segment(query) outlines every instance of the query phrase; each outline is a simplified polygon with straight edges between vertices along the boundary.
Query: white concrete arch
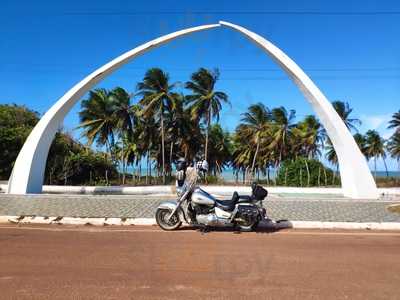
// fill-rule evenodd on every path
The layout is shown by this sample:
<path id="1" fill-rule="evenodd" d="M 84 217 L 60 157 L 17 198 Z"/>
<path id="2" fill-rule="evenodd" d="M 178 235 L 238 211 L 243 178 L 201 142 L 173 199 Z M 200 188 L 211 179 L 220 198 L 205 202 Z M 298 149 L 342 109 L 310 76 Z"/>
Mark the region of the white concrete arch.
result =
<path id="1" fill-rule="evenodd" d="M 231 23 L 220 21 L 221 25 L 231 28 L 240 32 L 266 52 L 288 75 L 294 82 L 309 102 L 326 130 L 331 140 L 338 157 L 342 186 L 343 194 L 348 197 L 355 198 L 370 198 L 374 199 L 378 198 L 378 192 L 376 185 L 365 158 L 361 152 L 353 137 L 331 104 L 320 90 L 298 65 L 281 50 L 270 42 L 257 34 L 237 25 Z"/>
<path id="2" fill-rule="evenodd" d="M 41 193 L 47 156 L 52 141 L 57 130 L 62 123 L 65 116 L 76 102 L 91 88 L 106 76 L 135 57 L 175 38 L 198 31 L 209 29 L 223 25 L 234 29 L 242 33 L 268 53 L 285 71 L 300 89 L 310 103 L 326 129 L 338 156 L 343 190 L 344 195 L 353 198 L 378 198 L 376 186 L 366 161 L 350 133 L 328 100 L 305 73 L 288 57 L 278 48 L 262 37 L 242 27 L 229 23 L 220 21 L 221 23 L 195 27 L 175 32 L 161 37 L 144 44 L 118 57 L 95 71 L 77 84 L 53 105 L 36 126 L 28 138 L 18 156 L 9 182 L 8 193 L 16 194 Z"/>

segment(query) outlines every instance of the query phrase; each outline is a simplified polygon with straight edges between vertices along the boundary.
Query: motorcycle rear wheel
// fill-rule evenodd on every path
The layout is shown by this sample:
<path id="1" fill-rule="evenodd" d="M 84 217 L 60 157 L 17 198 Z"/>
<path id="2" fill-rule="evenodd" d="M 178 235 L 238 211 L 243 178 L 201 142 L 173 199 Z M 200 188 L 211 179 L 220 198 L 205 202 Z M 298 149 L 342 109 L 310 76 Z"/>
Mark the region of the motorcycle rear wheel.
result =
<path id="1" fill-rule="evenodd" d="M 166 219 L 170 216 L 171 212 L 169 209 L 158 208 L 156 212 L 156 221 L 159 226 L 164 230 L 168 231 L 177 229 L 181 226 L 182 222 L 180 221 L 179 217 L 176 212 L 175 215 L 171 217 L 169 221 Z"/>
<path id="2" fill-rule="evenodd" d="M 257 220 L 251 223 L 237 223 L 237 225 L 240 229 L 242 231 L 247 232 L 252 231 L 256 229 L 259 223 L 259 220 Z"/>

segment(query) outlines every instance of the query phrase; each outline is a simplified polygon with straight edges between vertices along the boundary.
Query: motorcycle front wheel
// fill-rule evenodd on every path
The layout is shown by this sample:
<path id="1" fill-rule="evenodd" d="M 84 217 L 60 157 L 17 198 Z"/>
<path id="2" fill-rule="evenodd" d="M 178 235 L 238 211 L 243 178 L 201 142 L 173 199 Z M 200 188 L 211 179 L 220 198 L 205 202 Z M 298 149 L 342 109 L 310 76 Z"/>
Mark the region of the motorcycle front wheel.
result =
<path id="1" fill-rule="evenodd" d="M 171 212 L 169 209 L 158 208 L 156 212 L 156 221 L 159 226 L 164 230 L 168 230 L 166 231 L 178 229 L 181 225 L 182 222 L 180 221 L 179 217 L 176 212 L 168 221 L 168 217 L 170 216 Z"/>

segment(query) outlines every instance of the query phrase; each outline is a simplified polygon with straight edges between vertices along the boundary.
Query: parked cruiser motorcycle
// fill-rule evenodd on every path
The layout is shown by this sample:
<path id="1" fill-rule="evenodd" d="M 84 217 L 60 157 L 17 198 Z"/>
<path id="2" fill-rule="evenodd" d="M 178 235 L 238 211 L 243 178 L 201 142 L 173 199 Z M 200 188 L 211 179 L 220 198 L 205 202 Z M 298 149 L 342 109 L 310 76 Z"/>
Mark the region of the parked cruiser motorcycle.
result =
<path id="1" fill-rule="evenodd" d="M 224 226 L 236 226 L 245 231 L 249 231 L 257 227 L 258 223 L 266 217 L 266 210 L 262 207 L 262 202 L 268 194 L 267 190 L 254 183 L 252 184 L 252 196 L 240 196 L 235 191 L 231 200 L 218 200 L 202 189 L 196 184 L 200 174 L 205 174 L 208 170 L 208 163 L 205 161 L 198 162 L 195 167 L 187 167 L 186 161 L 181 161 L 177 164 L 176 185 L 177 193 L 179 198 L 176 202 L 168 201 L 161 203 L 157 209 L 156 214 L 156 220 L 158 225 L 165 230 L 174 230 L 180 227 L 183 222 L 196 226 L 207 226 L 211 227 Z"/>

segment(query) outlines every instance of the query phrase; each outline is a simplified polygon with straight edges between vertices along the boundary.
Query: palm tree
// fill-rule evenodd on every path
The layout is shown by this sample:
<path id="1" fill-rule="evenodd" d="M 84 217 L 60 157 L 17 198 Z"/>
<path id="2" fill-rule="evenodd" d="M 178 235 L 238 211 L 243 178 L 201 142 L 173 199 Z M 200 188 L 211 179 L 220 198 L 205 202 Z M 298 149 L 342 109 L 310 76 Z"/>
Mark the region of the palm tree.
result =
<path id="1" fill-rule="evenodd" d="M 321 155 L 320 147 L 323 143 L 324 137 L 324 131 L 321 124 L 314 115 L 307 115 L 304 120 L 298 123 L 292 130 L 293 138 L 294 142 L 292 146 L 292 152 L 294 152 L 296 156 L 300 154 L 304 156 L 309 159 L 317 157 Z M 304 161 L 307 173 L 307 187 L 310 183 L 311 176 L 308 164 L 307 159 L 304 159 Z"/>
<path id="2" fill-rule="evenodd" d="M 125 149 L 122 155 L 123 155 L 123 159 L 124 159 L 127 165 L 129 164 L 133 166 L 139 160 L 140 155 L 139 153 L 138 144 L 133 140 L 130 139 L 126 141 Z"/>
<path id="3" fill-rule="evenodd" d="M 367 157 L 366 148 L 366 142 L 367 144 L 366 138 L 365 136 L 359 133 L 357 133 L 353 136 L 362 154 Z"/>
<path id="4" fill-rule="evenodd" d="M 257 103 L 249 107 L 247 112 L 242 114 L 241 124 L 239 126 L 237 130 L 247 141 L 251 141 L 256 147 L 252 162 L 251 168 L 251 172 L 254 176 L 254 170 L 256 163 L 257 156 L 259 152 L 261 142 L 263 137 L 270 128 L 271 114 L 268 108 L 261 103 Z"/>
<path id="5" fill-rule="evenodd" d="M 389 121 L 389 125 L 388 128 L 390 129 L 394 128 L 397 132 L 400 131 L 400 109 L 399 111 L 393 114 L 392 118 L 393 119 Z"/>
<path id="6" fill-rule="evenodd" d="M 376 177 L 376 163 L 377 159 L 381 157 L 383 160 L 387 176 L 388 176 L 388 172 L 386 163 L 385 158 L 386 158 L 385 147 L 385 142 L 384 140 L 379 134 L 376 130 L 368 130 L 366 133 L 366 139 L 365 150 L 368 159 L 370 158 L 374 158 L 374 165 L 375 179 Z"/>
<path id="7" fill-rule="evenodd" d="M 147 172 L 146 175 L 146 183 L 151 176 L 152 166 L 152 154 L 156 149 L 156 145 L 158 144 L 159 138 L 158 126 L 153 116 L 145 117 L 141 116 L 141 112 L 139 109 L 138 114 L 138 119 L 137 124 L 135 127 L 135 135 L 137 143 L 137 147 L 139 156 L 136 161 L 136 165 L 140 163 L 141 157 L 146 157 Z"/>
<path id="8" fill-rule="evenodd" d="M 247 137 L 239 131 L 240 125 L 236 130 L 236 131 L 233 137 L 233 160 L 231 163 L 236 173 L 237 177 L 240 171 L 244 172 L 243 173 L 243 184 L 245 181 L 245 174 L 248 167 L 251 163 L 251 157 L 254 157 L 253 152 L 253 148 L 248 142 Z"/>
<path id="9" fill-rule="evenodd" d="M 351 118 L 350 116 L 353 111 L 354 110 L 350 107 L 349 103 L 340 101 L 336 101 L 332 102 L 332 105 L 336 111 L 347 127 L 351 130 L 357 131 L 357 129 L 356 125 L 361 125 L 361 121 L 359 119 L 355 118 Z"/>
<path id="10" fill-rule="evenodd" d="M 147 71 L 142 82 L 137 83 L 138 95 L 143 96 L 139 103 L 143 108 L 142 114 L 146 117 L 156 115 L 156 118 L 160 121 L 161 133 L 162 170 L 163 182 L 165 185 L 165 140 L 164 117 L 165 113 L 170 110 L 174 99 L 178 97 L 178 94 L 173 92 L 176 84 L 169 84 L 169 75 L 158 68 L 152 68 Z"/>
<path id="11" fill-rule="evenodd" d="M 133 125 L 132 116 L 134 116 L 134 112 L 130 102 L 131 97 L 122 87 L 118 87 L 113 89 L 110 93 L 110 98 L 113 103 L 113 115 L 115 118 L 116 129 L 119 135 L 121 142 L 121 155 L 120 155 L 122 167 L 122 184 L 125 184 L 126 164 L 126 157 L 124 153 L 129 137 L 131 137 L 133 133 Z"/>
<path id="12" fill-rule="evenodd" d="M 332 104 L 333 107 L 348 129 L 351 130 L 358 131 L 356 125 L 361 125 L 361 121 L 357 118 L 353 118 L 350 116 L 353 111 L 348 102 L 338 101 L 333 101 Z M 336 174 L 338 171 L 338 158 L 332 143 L 328 136 L 325 144 L 326 156 L 327 160 L 336 167 Z"/>
<path id="13" fill-rule="evenodd" d="M 273 139 L 269 147 L 271 150 L 275 151 L 278 155 L 276 163 L 279 166 L 283 159 L 285 158 L 289 151 L 288 150 L 289 143 L 291 136 L 291 131 L 294 126 L 293 122 L 296 114 L 295 110 L 290 110 L 289 112 L 283 107 L 279 107 L 273 109 L 271 113 L 272 118 L 273 132 Z"/>
<path id="14" fill-rule="evenodd" d="M 116 125 L 114 111 L 113 97 L 112 93 L 105 89 L 95 89 L 97 90 L 90 91 L 88 99 L 83 100 L 81 104 L 81 111 L 79 112 L 80 124 L 78 128 L 83 128 L 82 136 L 86 137 L 89 146 L 95 142 L 101 146 L 106 145 L 107 150 L 113 158 L 112 151 L 115 143 L 114 134 L 114 130 Z"/>
<path id="15" fill-rule="evenodd" d="M 193 119 L 198 120 L 203 119 L 206 126 L 206 135 L 205 142 L 204 159 L 207 160 L 208 150 L 208 138 L 211 121 L 214 117 L 218 122 L 219 118 L 219 114 L 222 108 L 222 103 L 229 103 L 227 94 L 220 91 L 215 91 L 215 85 L 219 77 L 219 73 L 218 68 L 212 71 L 202 68 L 201 68 L 191 76 L 191 81 L 186 82 L 185 87 L 190 90 L 191 90 L 192 94 L 187 96 L 188 103 L 192 113 Z"/>
<path id="16" fill-rule="evenodd" d="M 396 131 L 391 137 L 387 145 L 387 149 L 388 149 L 392 157 L 396 159 L 398 163 L 399 169 L 400 172 L 400 131 Z"/>
<path id="17" fill-rule="evenodd" d="M 322 125 L 314 115 L 308 115 L 293 128 L 293 132 L 296 137 L 298 145 L 295 145 L 295 148 L 301 148 L 297 151 L 309 158 L 309 159 L 317 157 L 321 155 L 320 149 L 323 144 L 323 142 L 325 135 Z"/>
<path id="18" fill-rule="evenodd" d="M 325 156 L 328 161 L 333 165 L 337 167 L 337 170 L 335 171 L 338 171 L 338 158 L 336 154 L 336 152 L 331 141 L 328 138 L 326 145 L 325 150 L 326 148 L 326 152 Z"/>
<path id="19" fill-rule="evenodd" d="M 194 159 L 196 155 L 200 150 L 200 146 L 203 141 L 203 137 L 201 133 L 201 128 L 198 123 L 194 122 L 191 118 L 191 109 L 186 107 L 186 99 L 182 94 L 179 98 L 178 96 L 173 103 L 173 109 L 170 115 L 169 134 L 172 143 L 176 144 L 177 155 L 181 157 L 183 156 L 185 160 L 190 161 Z"/>
<path id="20" fill-rule="evenodd" d="M 209 164 L 209 170 L 216 176 L 217 173 L 221 173 L 228 164 L 231 159 L 231 138 L 229 132 L 223 130 L 219 124 L 215 124 L 210 127 L 209 143 L 209 147 L 210 151 L 208 160 Z"/>

